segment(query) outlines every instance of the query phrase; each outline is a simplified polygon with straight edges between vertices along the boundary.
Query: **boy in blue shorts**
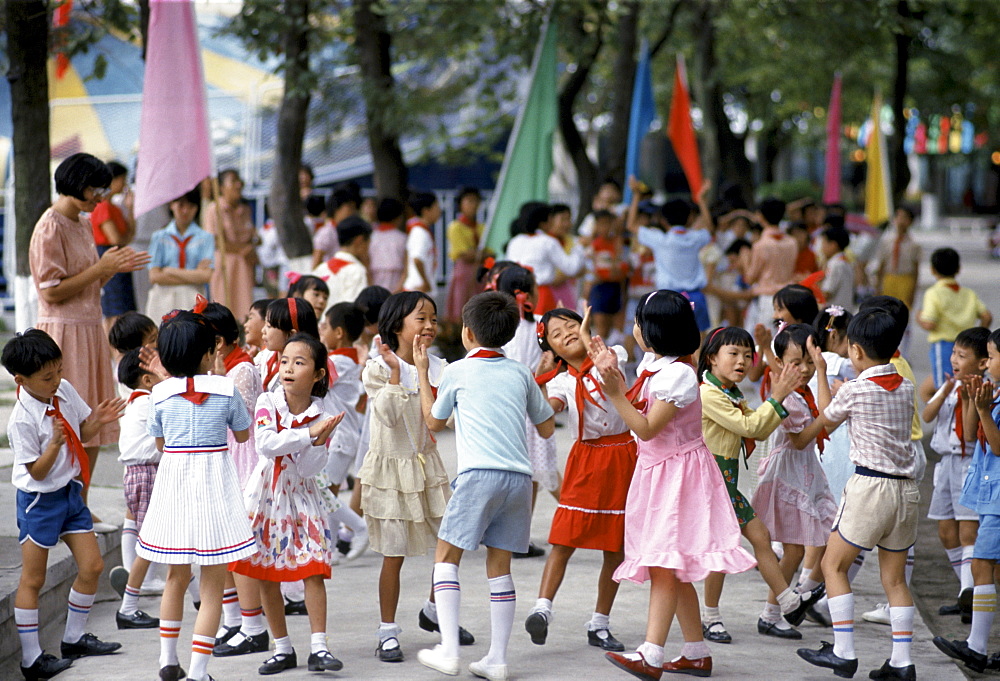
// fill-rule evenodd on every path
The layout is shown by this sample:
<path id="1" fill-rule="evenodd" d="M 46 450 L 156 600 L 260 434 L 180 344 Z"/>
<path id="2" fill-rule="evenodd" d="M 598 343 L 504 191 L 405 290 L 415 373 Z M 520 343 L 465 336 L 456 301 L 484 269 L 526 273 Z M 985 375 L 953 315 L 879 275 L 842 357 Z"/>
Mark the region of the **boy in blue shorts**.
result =
<path id="1" fill-rule="evenodd" d="M 8 438 L 15 457 L 11 482 L 17 490 L 17 520 L 22 551 L 22 570 L 13 610 L 22 649 L 21 670 L 26 680 L 48 679 L 69 667 L 72 660 L 83 656 L 111 654 L 120 648 L 121 643 L 103 642 L 84 630 L 104 565 L 94 532 L 92 517 L 80 494 L 89 477 L 89 463 L 82 442 L 91 439 L 103 426 L 118 419 L 125 402 L 120 399 L 105 400 L 92 411 L 69 382 L 62 379 L 62 352 L 53 339 L 43 331 L 31 328 L 6 343 L 0 361 L 17 383 L 17 401 L 8 424 Z M 61 646 L 62 659 L 44 653 L 40 647 L 38 601 L 46 575 L 48 553 L 61 539 L 67 544 L 77 564 L 78 574 L 69 593 L 67 619 Z"/>
<path id="2" fill-rule="evenodd" d="M 994 569 L 1000 559 L 1000 504 L 996 490 L 1000 480 L 1000 403 L 995 399 L 996 385 L 977 376 L 968 376 L 964 382 L 975 407 L 975 416 L 966 420 L 966 427 L 971 427 L 969 432 L 975 432 L 981 423 L 983 436 L 977 442 L 960 501 L 961 504 L 979 513 L 979 526 L 973 551 L 972 570 L 974 582 L 972 604 L 972 626 L 967 640 L 949 640 L 939 636 L 933 639 L 934 644 L 947 655 L 964 662 L 965 666 L 980 673 L 987 669 L 1000 669 L 1000 655 L 995 654 L 987 660 L 987 644 L 997 605 Z M 987 345 L 988 357 L 987 370 L 991 377 L 1000 376 L 1000 328 L 990 334 Z"/>
<path id="3" fill-rule="evenodd" d="M 459 626 L 460 588 L 457 569 L 463 553 L 486 545 L 492 628 L 490 650 L 486 657 L 469 665 L 471 674 L 493 680 L 507 679 L 506 651 L 514 619 L 516 595 L 510 572 L 511 553 L 528 551 L 531 515 L 531 463 L 527 452 L 525 413 L 543 438 L 554 433 L 553 411 L 526 366 L 506 358 L 500 348 L 514 337 L 520 318 L 519 307 L 510 295 L 494 291 L 475 295 L 463 308 L 462 341 L 469 354 L 443 370 L 435 401 L 428 375 L 427 350 L 418 336 L 414 342 L 414 362 L 420 375 L 422 408 L 428 428 L 434 432 L 442 430 L 453 413 L 457 430 L 458 474 L 452 486 L 454 490 L 439 528 L 433 579 L 442 644 L 419 652 L 420 663 L 447 675 L 459 674 Z"/>

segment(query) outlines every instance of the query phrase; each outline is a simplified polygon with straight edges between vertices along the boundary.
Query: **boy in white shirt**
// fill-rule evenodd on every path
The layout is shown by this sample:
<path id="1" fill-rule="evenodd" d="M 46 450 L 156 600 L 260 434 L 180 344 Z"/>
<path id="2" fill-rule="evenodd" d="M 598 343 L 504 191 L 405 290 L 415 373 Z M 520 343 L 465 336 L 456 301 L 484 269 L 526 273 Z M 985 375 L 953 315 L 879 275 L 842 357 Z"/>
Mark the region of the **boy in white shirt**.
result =
<path id="1" fill-rule="evenodd" d="M 49 678 L 71 666 L 71 660 L 85 656 L 110 654 L 121 648 L 121 643 L 105 642 L 84 631 L 103 568 L 103 560 L 94 534 L 91 514 L 80 493 L 89 479 L 89 462 L 82 442 L 93 438 L 102 427 L 117 420 L 125 402 L 120 399 L 105 400 L 92 411 L 69 382 L 62 379 L 62 352 L 53 339 L 42 330 L 29 329 L 6 343 L 0 361 L 17 383 L 17 401 L 8 423 L 8 438 L 14 454 L 12 482 L 17 491 L 17 518 L 23 565 L 13 610 L 22 649 L 21 672 L 28 681 Z M 43 653 L 39 640 L 38 599 L 46 577 L 48 553 L 61 539 L 67 544 L 77 564 L 78 574 L 69 593 L 67 619 L 61 646 L 62 659 Z"/>
<path id="2" fill-rule="evenodd" d="M 436 250 L 431 229 L 441 216 L 441 210 L 435 194 L 428 192 L 418 192 L 411 198 L 409 204 L 415 215 L 406 222 L 407 236 L 407 272 L 403 287 L 406 291 L 419 291 L 427 293 L 433 298 L 436 294 L 435 274 L 436 270 Z"/>
<path id="3" fill-rule="evenodd" d="M 312 274 L 326 281 L 330 292 L 327 304 L 327 310 L 335 304 L 341 302 L 353 302 L 363 289 L 368 286 L 368 273 L 366 264 L 368 260 L 372 228 L 365 220 L 357 216 L 351 216 L 339 222 L 336 229 L 340 246 L 335 255 L 315 268 Z"/>

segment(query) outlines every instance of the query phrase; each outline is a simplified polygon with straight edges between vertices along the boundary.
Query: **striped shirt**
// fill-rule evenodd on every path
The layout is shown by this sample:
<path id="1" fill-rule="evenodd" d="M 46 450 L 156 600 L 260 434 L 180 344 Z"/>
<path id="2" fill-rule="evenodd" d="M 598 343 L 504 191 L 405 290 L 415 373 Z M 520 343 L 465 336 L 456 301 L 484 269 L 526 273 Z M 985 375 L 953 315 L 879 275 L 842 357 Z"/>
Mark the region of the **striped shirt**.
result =
<path id="1" fill-rule="evenodd" d="M 149 431 L 150 436 L 164 438 L 166 447 L 198 447 L 227 446 L 227 430 L 238 431 L 248 430 L 251 426 L 251 419 L 242 398 L 235 388 L 232 380 L 222 376 L 196 376 L 194 389 L 198 392 L 208 392 L 210 396 L 201 404 L 195 404 L 181 395 L 185 390 L 186 378 L 172 378 L 157 384 L 153 389 L 150 402 Z"/>

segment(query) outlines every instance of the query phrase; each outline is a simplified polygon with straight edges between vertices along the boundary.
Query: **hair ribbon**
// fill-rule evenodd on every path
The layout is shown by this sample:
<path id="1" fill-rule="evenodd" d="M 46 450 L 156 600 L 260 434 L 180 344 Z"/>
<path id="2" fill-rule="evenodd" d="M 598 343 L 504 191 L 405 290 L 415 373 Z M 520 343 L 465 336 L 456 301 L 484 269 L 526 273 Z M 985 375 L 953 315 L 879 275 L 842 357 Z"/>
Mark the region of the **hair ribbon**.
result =
<path id="1" fill-rule="evenodd" d="M 298 332 L 297 305 L 295 299 L 291 297 L 287 299 L 289 312 L 293 331 Z"/>
<path id="2" fill-rule="evenodd" d="M 161 319 L 162 323 L 168 322 L 172 320 L 179 314 L 181 310 L 175 309 L 163 315 Z"/>
<path id="3" fill-rule="evenodd" d="M 202 314 L 206 309 L 209 302 L 202 294 L 198 293 L 196 297 L 195 303 L 192 312 L 198 314 Z"/>
<path id="4" fill-rule="evenodd" d="M 532 312 L 534 308 L 533 304 L 528 299 L 528 295 L 526 292 L 519 290 L 515 290 L 514 296 L 521 311 L 526 314 Z"/>
<path id="5" fill-rule="evenodd" d="M 294 285 L 302 278 L 302 273 L 289 271 L 285 273 L 285 276 L 288 281 L 290 285 Z"/>
<path id="6" fill-rule="evenodd" d="M 486 258 L 483 262 L 483 267 L 488 270 L 492 269 L 495 265 L 495 258 L 491 256 Z"/>

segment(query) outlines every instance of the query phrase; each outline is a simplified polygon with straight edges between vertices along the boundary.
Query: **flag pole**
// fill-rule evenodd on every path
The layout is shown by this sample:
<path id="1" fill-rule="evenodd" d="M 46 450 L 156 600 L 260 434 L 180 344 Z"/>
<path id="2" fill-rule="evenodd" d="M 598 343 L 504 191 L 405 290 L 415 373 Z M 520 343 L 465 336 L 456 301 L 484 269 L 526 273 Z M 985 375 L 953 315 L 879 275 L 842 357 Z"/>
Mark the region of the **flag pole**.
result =
<path id="1" fill-rule="evenodd" d="M 231 298 L 228 279 L 226 272 L 226 239 L 224 233 L 223 217 L 220 203 L 221 199 L 221 195 L 218 178 L 217 176 L 211 177 L 212 203 L 215 212 L 216 222 L 215 239 L 217 252 L 221 254 L 219 261 L 220 265 L 220 274 L 222 282 L 224 305 L 232 311 L 231 306 Z M 241 314 L 244 312 L 240 311 L 234 314 Z"/>

